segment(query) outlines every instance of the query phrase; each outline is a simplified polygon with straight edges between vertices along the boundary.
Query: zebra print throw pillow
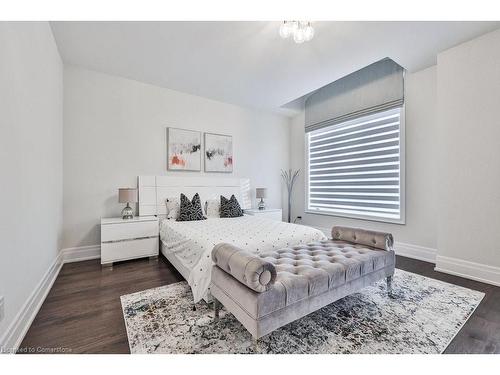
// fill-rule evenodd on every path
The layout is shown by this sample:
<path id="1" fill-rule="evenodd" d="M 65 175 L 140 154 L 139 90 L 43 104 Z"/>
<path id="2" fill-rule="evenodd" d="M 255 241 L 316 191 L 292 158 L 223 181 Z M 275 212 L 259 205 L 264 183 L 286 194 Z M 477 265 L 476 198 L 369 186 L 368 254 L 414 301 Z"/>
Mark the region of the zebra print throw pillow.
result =
<path id="1" fill-rule="evenodd" d="M 220 216 L 221 218 L 225 218 L 238 217 L 243 216 L 243 212 L 234 194 L 233 194 L 229 200 L 223 196 L 221 194 L 220 199 L 221 199 Z"/>
<path id="2" fill-rule="evenodd" d="M 180 201 L 180 212 L 177 221 L 186 221 L 205 220 L 206 218 L 203 214 L 200 198 L 198 193 L 196 193 L 191 201 L 183 194 L 181 192 Z"/>

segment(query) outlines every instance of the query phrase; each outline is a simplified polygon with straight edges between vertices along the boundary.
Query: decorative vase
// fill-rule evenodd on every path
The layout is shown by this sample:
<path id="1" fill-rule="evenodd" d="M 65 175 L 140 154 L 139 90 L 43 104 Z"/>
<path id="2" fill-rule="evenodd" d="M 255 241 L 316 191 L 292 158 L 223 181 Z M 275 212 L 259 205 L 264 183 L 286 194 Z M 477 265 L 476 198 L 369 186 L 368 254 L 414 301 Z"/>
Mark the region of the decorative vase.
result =
<path id="1" fill-rule="evenodd" d="M 297 177 L 298 177 L 300 170 L 292 171 L 290 168 L 288 171 L 282 170 L 281 173 L 282 178 L 287 188 L 288 196 L 288 221 L 290 224 L 291 220 L 291 203 L 292 193 L 293 187 Z"/>

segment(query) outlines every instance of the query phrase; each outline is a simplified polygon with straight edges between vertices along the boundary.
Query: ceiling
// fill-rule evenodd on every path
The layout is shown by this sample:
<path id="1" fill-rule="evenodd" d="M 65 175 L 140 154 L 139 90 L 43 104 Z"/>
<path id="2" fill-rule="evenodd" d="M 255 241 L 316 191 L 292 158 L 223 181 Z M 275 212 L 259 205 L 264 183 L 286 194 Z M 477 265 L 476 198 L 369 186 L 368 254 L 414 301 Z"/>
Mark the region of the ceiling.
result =
<path id="1" fill-rule="evenodd" d="M 232 104 L 292 114 L 304 95 L 382 58 L 389 57 L 411 72 L 428 67 L 436 63 L 438 53 L 453 46 L 500 27 L 498 22 L 314 22 L 315 36 L 312 41 L 299 45 L 290 40 L 280 39 L 278 32 L 280 22 L 51 22 L 54 35 L 64 62 L 70 64 Z"/>

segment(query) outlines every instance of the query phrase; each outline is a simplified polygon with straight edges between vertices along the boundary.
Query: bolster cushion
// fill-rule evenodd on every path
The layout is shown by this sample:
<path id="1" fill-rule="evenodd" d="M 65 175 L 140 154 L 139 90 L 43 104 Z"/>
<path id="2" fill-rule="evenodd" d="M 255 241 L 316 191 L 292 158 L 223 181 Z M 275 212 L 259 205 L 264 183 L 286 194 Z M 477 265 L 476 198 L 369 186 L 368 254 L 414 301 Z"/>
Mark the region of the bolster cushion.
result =
<path id="1" fill-rule="evenodd" d="M 366 246 L 374 247 L 383 250 L 389 251 L 393 249 L 393 244 L 394 242 L 392 234 L 383 232 L 373 231 L 357 228 L 334 226 L 332 229 L 332 239 L 335 240 L 345 241 Z"/>
<path id="2" fill-rule="evenodd" d="M 268 262 L 253 254 L 226 243 L 222 243 L 215 246 L 212 251 L 212 259 L 217 266 L 232 276 L 240 282 L 257 292 L 263 292 L 270 289 L 274 283 L 277 275 L 275 267 L 272 263 Z"/>

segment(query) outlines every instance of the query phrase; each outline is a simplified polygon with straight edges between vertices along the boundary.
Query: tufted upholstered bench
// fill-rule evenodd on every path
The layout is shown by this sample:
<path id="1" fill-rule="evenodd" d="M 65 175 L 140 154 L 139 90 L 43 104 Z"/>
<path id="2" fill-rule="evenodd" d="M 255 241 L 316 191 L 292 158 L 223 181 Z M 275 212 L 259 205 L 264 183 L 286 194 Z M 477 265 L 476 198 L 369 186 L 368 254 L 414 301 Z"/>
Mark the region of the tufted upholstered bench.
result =
<path id="1" fill-rule="evenodd" d="M 210 290 L 214 298 L 215 318 L 218 319 L 220 303 L 239 320 L 255 339 L 259 338 L 286 324 L 298 319 L 383 278 L 387 278 L 388 293 L 391 293 L 391 282 L 395 267 L 395 255 L 393 249 L 393 238 L 391 234 L 346 227 L 332 227 L 332 239 L 270 251 L 258 254 L 244 251 L 232 245 L 223 243 L 216 245 L 212 251 L 213 266 Z"/>

